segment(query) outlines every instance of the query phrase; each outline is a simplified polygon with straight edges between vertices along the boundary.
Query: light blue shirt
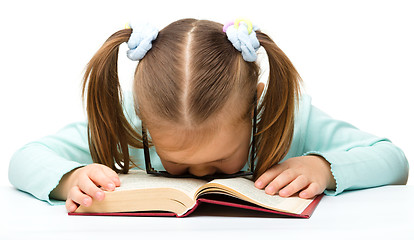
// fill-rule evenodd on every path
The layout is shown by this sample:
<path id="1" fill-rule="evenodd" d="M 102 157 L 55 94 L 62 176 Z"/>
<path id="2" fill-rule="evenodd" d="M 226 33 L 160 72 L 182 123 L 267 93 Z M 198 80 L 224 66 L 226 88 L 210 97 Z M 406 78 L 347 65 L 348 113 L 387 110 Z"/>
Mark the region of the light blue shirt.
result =
<path id="1" fill-rule="evenodd" d="M 325 190 L 326 195 L 336 195 L 346 190 L 360 189 L 390 184 L 405 184 L 408 177 L 408 163 L 403 152 L 386 138 L 380 138 L 362 131 L 345 122 L 333 119 L 317 108 L 311 105 L 311 98 L 305 95 L 301 98 L 295 118 L 295 127 L 293 139 L 289 152 L 283 160 L 293 157 L 314 154 L 324 157 L 331 164 L 331 171 L 336 181 L 336 190 Z M 9 180 L 15 187 L 51 204 L 64 204 L 64 201 L 60 201 L 49 198 L 49 194 L 58 184 L 63 175 L 76 168 L 93 163 L 89 150 L 88 143 L 87 122 L 69 124 L 57 133 L 26 144 L 12 156 L 9 166 Z M 132 125 L 136 127 L 138 132 L 141 128 L 141 122 L 135 114 L 131 93 L 124 95 L 124 112 Z M 136 164 L 144 169 L 144 158 L 143 149 L 130 149 L 130 155 L 137 160 Z M 151 160 L 156 168 L 163 168 L 159 158 L 154 148 L 150 148 Z"/>

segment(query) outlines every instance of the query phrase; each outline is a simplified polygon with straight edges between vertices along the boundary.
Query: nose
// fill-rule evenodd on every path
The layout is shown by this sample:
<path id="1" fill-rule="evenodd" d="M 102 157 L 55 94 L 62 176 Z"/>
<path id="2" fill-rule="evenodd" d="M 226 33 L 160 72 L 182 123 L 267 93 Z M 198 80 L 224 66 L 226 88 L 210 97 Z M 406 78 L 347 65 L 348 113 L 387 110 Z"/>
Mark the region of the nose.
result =
<path id="1" fill-rule="evenodd" d="M 200 177 L 208 175 L 213 175 L 216 171 L 216 169 L 214 167 L 210 166 L 191 166 L 190 168 L 189 166 L 188 172 L 193 175 Z"/>

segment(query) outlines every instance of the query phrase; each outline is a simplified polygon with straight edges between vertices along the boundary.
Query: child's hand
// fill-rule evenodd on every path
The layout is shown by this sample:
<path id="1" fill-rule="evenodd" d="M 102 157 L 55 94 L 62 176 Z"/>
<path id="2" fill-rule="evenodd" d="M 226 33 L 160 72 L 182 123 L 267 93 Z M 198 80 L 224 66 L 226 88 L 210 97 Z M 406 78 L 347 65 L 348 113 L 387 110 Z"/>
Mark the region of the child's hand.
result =
<path id="1" fill-rule="evenodd" d="M 79 205 L 87 206 L 91 205 L 93 201 L 101 201 L 104 199 L 105 195 L 102 189 L 97 186 L 100 186 L 108 191 L 113 191 L 116 187 L 120 186 L 120 181 L 118 176 L 116 172 L 110 168 L 104 165 L 100 164 L 91 164 L 86 166 L 79 168 L 73 171 L 69 178 L 72 178 L 71 188 L 69 189 L 66 201 L 66 208 L 68 212 L 73 212 L 77 209 Z"/>
<path id="2" fill-rule="evenodd" d="M 308 156 L 294 157 L 272 167 L 265 172 L 256 180 L 255 185 L 257 188 L 261 189 L 265 188 L 265 192 L 268 194 L 273 195 L 277 193 L 282 197 L 288 197 L 298 192 L 299 192 L 299 197 L 304 198 L 312 198 L 316 195 L 321 194 L 326 189 L 334 189 L 336 185 L 335 181 L 330 170 L 330 164 L 322 157 L 314 155 Z"/>

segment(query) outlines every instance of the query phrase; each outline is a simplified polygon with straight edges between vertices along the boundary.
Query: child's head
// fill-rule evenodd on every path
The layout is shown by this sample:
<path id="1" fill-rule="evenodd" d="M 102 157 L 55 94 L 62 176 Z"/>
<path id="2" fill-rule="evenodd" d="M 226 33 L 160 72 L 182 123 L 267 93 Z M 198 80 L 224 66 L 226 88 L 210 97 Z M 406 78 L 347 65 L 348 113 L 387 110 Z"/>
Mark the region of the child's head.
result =
<path id="1" fill-rule="evenodd" d="M 184 19 L 172 23 L 160 31 L 152 43 L 152 47 L 140 61 L 136 69 L 133 86 L 136 112 L 151 135 L 152 141 L 166 170 L 173 174 L 181 174 L 187 172 L 200 176 L 218 172 L 230 174 L 239 171 L 248 159 L 255 95 L 261 93 L 264 87 L 258 86 L 259 70 L 257 63 L 245 61 L 239 51 L 235 49 L 223 30 L 223 25 L 212 21 L 189 19 Z M 129 168 L 128 145 L 142 148 L 142 137 L 138 131 L 129 125 L 123 114 L 121 103 L 122 100 L 117 72 L 118 49 L 120 44 L 129 40 L 132 30 L 126 29 L 117 32 L 109 38 L 89 63 L 85 74 L 84 91 L 88 80 L 87 105 L 90 149 L 94 161 L 108 165 L 115 169 L 114 160 L 126 172 Z M 270 71 L 268 87 L 265 95 L 258 106 L 257 161 L 256 176 L 283 158 L 288 151 L 293 133 L 294 106 L 299 87 L 299 76 L 287 57 L 266 34 L 256 31 L 257 38 L 268 54 Z"/>

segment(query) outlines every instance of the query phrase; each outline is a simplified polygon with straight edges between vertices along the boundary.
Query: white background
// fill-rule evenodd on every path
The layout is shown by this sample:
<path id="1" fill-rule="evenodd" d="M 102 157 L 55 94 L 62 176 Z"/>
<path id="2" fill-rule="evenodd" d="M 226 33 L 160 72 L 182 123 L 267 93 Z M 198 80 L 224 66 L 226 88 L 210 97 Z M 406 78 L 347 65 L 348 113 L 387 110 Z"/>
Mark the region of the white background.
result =
<path id="1" fill-rule="evenodd" d="M 81 101 L 80 85 L 84 68 L 88 61 L 107 38 L 131 20 L 144 19 L 162 27 L 175 20 L 189 17 L 212 20 L 224 23 L 237 17 L 247 17 L 260 27 L 262 31 L 269 34 L 295 65 L 305 83 L 305 91 L 313 97 L 313 103 L 333 117 L 347 121 L 365 131 L 391 139 L 395 144 L 403 149 L 412 166 L 414 155 L 413 138 L 414 132 L 414 112 L 412 107 L 414 54 L 414 7 L 410 1 L 228 1 L 137 1 L 130 1 L 31 1 L 1 1 L 0 6 L 0 68 L 0 102 L 1 106 L 0 127 L 0 185 L 9 185 L 7 174 L 9 159 L 16 150 L 28 142 L 53 133 L 69 123 L 85 119 Z M 124 43 L 120 51 L 119 70 L 123 88 L 128 89 L 135 65 L 125 57 L 126 47 Z M 414 180 L 410 179 L 408 184 L 413 185 Z"/>

